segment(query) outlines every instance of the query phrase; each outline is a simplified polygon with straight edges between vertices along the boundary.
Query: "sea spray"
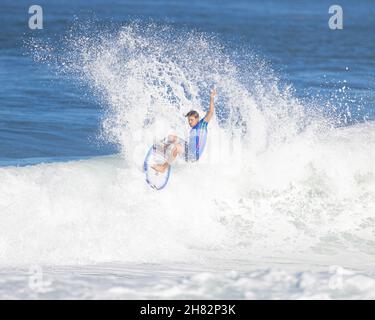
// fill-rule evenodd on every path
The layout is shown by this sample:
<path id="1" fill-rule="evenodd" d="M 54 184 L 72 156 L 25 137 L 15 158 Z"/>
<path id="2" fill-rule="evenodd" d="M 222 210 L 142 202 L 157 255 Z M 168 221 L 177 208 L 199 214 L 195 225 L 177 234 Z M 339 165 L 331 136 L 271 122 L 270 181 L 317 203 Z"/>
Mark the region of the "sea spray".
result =
<path id="1" fill-rule="evenodd" d="M 19 263 L 72 264 L 114 261 L 145 263 L 178 262 L 216 264 L 217 260 L 239 261 L 283 260 L 357 265 L 372 259 L 374 253 L 375 159 L 375 129 L 372 122 L 344 128 L 334 128 L 334 120 L 323 117 L 316 106 L 295 97 L 291 86 L 281 84 L 267 64 L 249 55 L 240 58 L 214 36 L 195 32 L 185 32 L 163 26 L 130 24 L 112 32 L 103 31 L 96 34 L 85 34 L 85 30 L 68 35 L 57 47 L 53 44 L 38 45 L 37 59 L 48 61 L 77 82 L 89 85 L 93 94 L 100 97 L 105 114 L 102 123 L 102 138 L 119 145 L 120 155 L 63 163 L 44 164 L 22 168 L 0 168 L 1 209 L 0 263 L 13 265 Z M 145 152 L 155 137 L 161 138 L 171 132 L 185 137 L 189 129 L 183 114 L 191 109 L 197 109 L 203 116 L 208 106 L 209 91 L 213 85 L 217 88 L 216 116 L 209 126 L 207 148 L 201 162 L 189 165 L 180 161 L 174 166 L 168 187 L 159 193 L 152 190 L 145 184 L 141 166 Z"/>

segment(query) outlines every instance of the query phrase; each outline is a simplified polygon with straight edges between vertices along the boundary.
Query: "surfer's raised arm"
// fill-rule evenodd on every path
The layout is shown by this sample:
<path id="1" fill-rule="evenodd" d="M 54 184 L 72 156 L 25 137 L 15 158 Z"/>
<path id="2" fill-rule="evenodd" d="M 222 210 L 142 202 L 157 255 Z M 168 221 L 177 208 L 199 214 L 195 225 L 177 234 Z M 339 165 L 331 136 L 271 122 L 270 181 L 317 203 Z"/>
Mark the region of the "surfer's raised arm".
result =
<path id="1" fill-rule="evenodd" d="M 214 113 L 214 97 L 215 97 L 217 93 L 215 89 L 212 89 L 210 97 L 210 105 L 209 110 L 204 118 L 205 121 L 208 122 L 210 121 Z"/>

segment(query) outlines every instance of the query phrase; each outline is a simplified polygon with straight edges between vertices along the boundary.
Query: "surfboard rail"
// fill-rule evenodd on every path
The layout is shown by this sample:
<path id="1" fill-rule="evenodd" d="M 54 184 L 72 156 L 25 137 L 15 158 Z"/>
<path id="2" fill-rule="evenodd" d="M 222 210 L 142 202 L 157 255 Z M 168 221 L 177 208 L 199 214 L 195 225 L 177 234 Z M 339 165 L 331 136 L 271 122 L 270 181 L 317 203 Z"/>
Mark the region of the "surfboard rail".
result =
<path id="1" fill-rule="evenodd" d="M 155 144 L 153 144 L 147 153 L 144 162 L 143 167 L 145 174 L 146 178 L 146 182 L 150 185 L 150 187 L 156 190 L 160 190 L 164 188 L 167 184 L 170 176 L 171 166 L 168 166 L 168 169 L 163 173 L 158 172 L 150 167 L 154 164 L 157 164 L 166 161 L 166 156 L 159 152 Z"/>

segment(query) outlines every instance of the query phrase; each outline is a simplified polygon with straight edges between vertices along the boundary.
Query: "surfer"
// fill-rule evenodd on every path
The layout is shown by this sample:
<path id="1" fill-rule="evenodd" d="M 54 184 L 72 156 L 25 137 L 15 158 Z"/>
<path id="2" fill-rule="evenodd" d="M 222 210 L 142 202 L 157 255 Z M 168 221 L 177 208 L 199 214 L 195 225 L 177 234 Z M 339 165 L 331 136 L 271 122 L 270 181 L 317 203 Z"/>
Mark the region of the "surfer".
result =
<path id="1" fill-rule="evenodd" d="M 188 141 L 183 140 L 175 135 L 169 135 L 164 143 L 166 150 L 168 150 L 170 155 L 168 159 L 165 163 L 152 166 L 153 169 L 159 172 L 163 173 L 176 158 L 178 156 L 184 156 L 185 161 L 198 161 L 205 147 L 207 136 L 207 126 L 214 113 L 214 99 L 216 95 L 216 90 L 212 89 L 210 96 L 210 104 L 209 109 L 204 118 L 200 120 L 198 111 L 193 110 L 189 111 L 185 116 L 188 120 L 188 123 L 191 128 Z"/>

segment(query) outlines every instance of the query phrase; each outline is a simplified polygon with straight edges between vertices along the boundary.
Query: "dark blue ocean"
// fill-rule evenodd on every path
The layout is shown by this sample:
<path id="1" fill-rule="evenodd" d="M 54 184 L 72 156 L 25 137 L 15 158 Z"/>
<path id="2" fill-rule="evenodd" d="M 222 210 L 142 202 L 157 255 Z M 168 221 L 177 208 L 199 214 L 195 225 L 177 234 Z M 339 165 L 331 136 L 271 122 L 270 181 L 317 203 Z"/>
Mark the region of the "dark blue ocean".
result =
<path id="1" fill-rule="evenodd" d="M 282 83 L 290 84 L 295 90 L 295 95 L 304 99 L 319 99 L 322 110 L 327 102 L 335 106 L 336 115 L 343 126 L 375 119 L 375 4 L 373 0 L 340 1 L 344 14 L 344 29 L 331 31 L 328 26 L 328 9 L 333 1 L 278 1 L 274 0 L 234 1 L 165 1 L 161 0 L 145 1 L 96 0 L 92 1 L 38 1 L 44 11 L 44 29 L 31 31 L 28 26 L 28 9 L 32 2 L 21 0 L 1 0 L 0 55 L 0 163 L 4 165 L 32 163 L 88 157 L 115 153 L 119 148 L 114 144 L 99 138 L 101 121 L 106 106 L 84 85 L 77 85 L 73 76 L 57 72 L 54 67 L 34 60 L 28 49 L 27 41 L 31 39 L 56 42 L 78 22 L 84 23 L 88 21 L 95 28 L 116 27 L 136 22 L 140 27 L 152 23 L 171 27 L 170 34 L 191 30 L 213 35 L 229 50 L 233 47 L 251 51 L 268 63 Z"/>

